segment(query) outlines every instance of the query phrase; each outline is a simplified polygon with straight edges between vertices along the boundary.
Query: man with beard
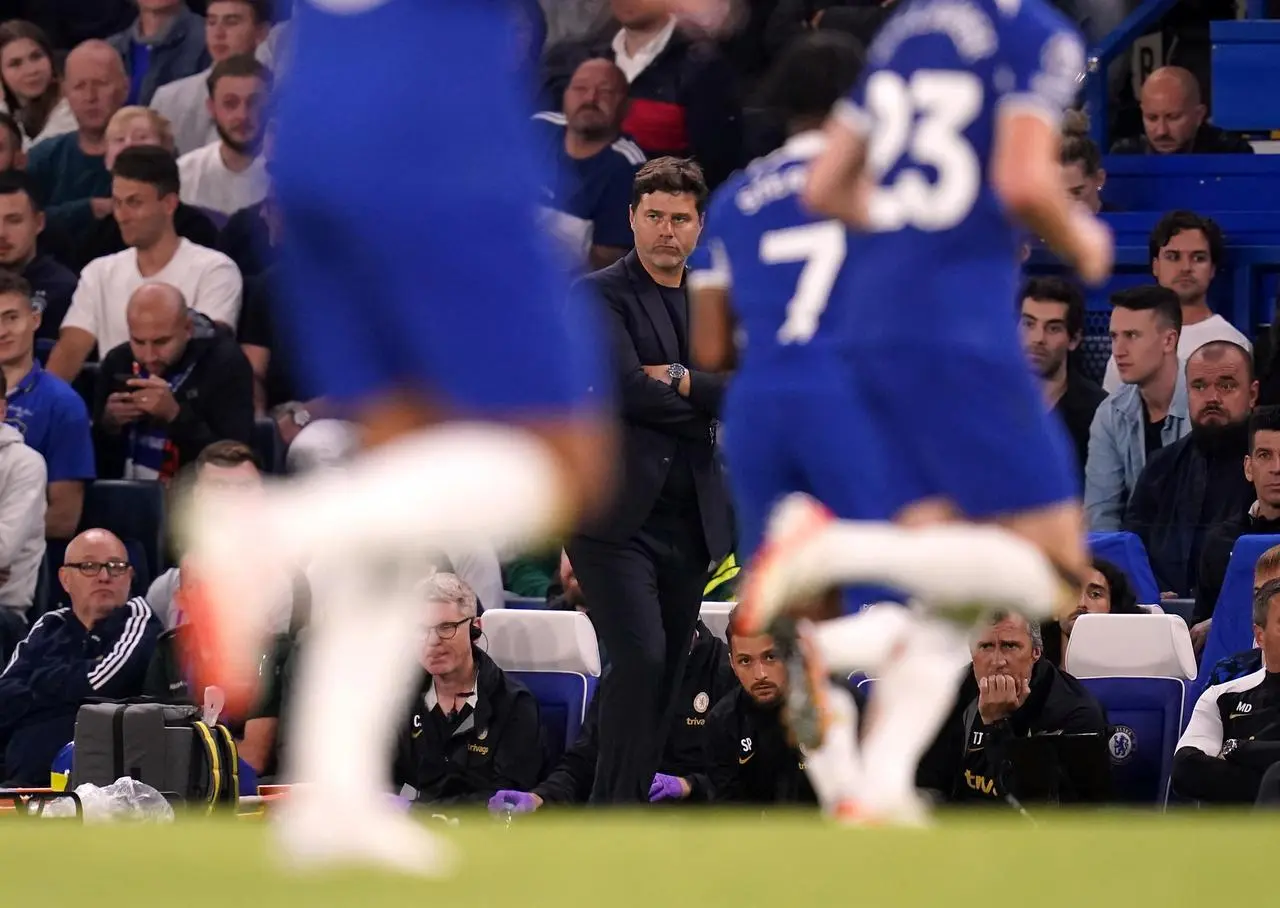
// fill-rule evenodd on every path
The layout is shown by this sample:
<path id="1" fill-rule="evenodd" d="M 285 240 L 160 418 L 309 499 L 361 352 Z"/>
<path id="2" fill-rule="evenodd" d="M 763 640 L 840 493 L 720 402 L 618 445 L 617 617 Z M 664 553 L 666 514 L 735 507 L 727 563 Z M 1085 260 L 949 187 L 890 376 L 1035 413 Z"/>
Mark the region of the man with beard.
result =
<path id="1" fill-rule="evenodd" d="M 633 244 L 627 214 L 632 184 L 645 155 L 634 142 L 621 136 L 621 123 L 627 109 L 628 84 L 624 73 L 610 60 L 593 57 L 577 67 L 564 94 L 562 112 L 546 111 L 535 114 L 534 124 L 546 150 L 549 165 L 542 170 L 553 182 L 543 188 L 543 205 L 551 231 L 568 248 L 575 264 L 587 263 L 591 270 L 603 268 L 622 257 Z"/>
<path id="2" fill-rule="evenodd" d="M 249 54 L 227 58 L 214 67 L 208 79 L 209 99 L 207 103 L 219 137 L 218 141 L 183 155 L 178 162 L 181 181 L 181 201 L 226 216 L 261 201 L 266 196 L 268 181 L 265 160 L 260 153 L 264 119 L 263 112 L 272 81 L 270 71 Z"/>
<path id="3" fill-rule="evenodd" d="M 1035 372 L 1042 381 L 1045 406 L 1062 420 L 1073 443 L 1082 483 L 1091 427 L 1096 410 L 1107 395 L 1095 382 L 1069 368 L 1068 357 L 1081 344 L 1084 324 L 1084 299 L 1080 290 L 1068 281 L 1055 277 L 1033 277 L 1026 283 L 1021 294 L 1020 311 L 1020 332 L 1024 349 Z"/>
<path id="4" fill-rule="evenodd" d="M 1187 361 L 1186 379 L 1191 429 L 1190 435 L 1164 448 L 1148 461 L 1138 480 L 1126 512 L 1123 528 L 1142 537 L 1161 589 L 1188 598 L 1196 587 L 1201 546 L 1209 526 L 1245 511 L 1254 499 L 1254 487 L 1245 477 L 1241 467 L 1248 450 L 1248 420 L 1259 393 L 1250 353 L 1231 341 L 1213 341 L 1197 349 Z M 1203 641 L 1203 633 L 1192 638 L 1198 647 Z"/>

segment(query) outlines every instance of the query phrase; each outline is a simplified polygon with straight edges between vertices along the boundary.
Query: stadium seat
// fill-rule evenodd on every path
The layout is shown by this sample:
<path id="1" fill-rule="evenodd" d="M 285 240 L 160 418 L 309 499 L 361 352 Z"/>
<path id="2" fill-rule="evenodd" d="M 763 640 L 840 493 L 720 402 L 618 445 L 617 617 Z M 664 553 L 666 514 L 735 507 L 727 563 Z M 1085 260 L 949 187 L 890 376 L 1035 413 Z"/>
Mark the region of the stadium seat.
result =
<path id="1" fill-rule="evenodd" d="M 1109 750 L 1111 761 L 1114 799 L 1121 802 L 1165 805 L 1168 798 L 1174 751 L 1179 734 L 1185 694 L 1185 683 L 1180 679 L 1156 677 L 1093 677 L 1081 679 L 1084 685 L 1105 708 L 1110 729 Z"/>
<path id="2" fill-rule="evenodd" d="M 1253 576 L 1256 562 L 1269 548 L 1280 544 L 1280 535 L 1246 535 L 1240 537 L 1234 545 L 1221 590 L 1213 614 L 1213 620 L 1200 662 L 1200 673 L 1192 689 L 1188 704 L 1193 704 L 1206 685 L 1209 676 L 1218 660 L 1254 648 L 1252 614 Z"/>
<path id="3" fill-rule="evenodd" d="M 1189 680 L 1196 676 L 1196 664 L 1187 624 L 1175 615 L 1129 615 L 1085 614 L 1077 619 L 1068 643 L 1064 659 L 1064 668 L 1077 678 L 1100 677 L 1169 677 Z"/>
<path id="4" fill-rule="evenodd" d="M 1120 568 L 1125 574 L 1133 588 L 1139 603 L 1155 603 L 1160 601 L 1160 590 L 1151 567 L 1143 542 L 1136 534 L 1129 532 L 1100 532 L 1088 534 L 1088 543 L 1091 555 L 1108 561 Z"/>
<path id="5" fill-rule="evenodd" d="M 485 612 L 482 621 L 489 656 L 505 671 L 536 672 L 578 672 L 590 678 L 599 678 L 601 671 L 599 649 L 594 629 L 586 615 L 578 612 L 543 610 L 500 609 Z"/>
<path id="6" fill-rule="evenodd" d="M 97 480 L 87 485 L 80 531 L 90 528 L 105 528 L 119 536 L 128 546 L 131 540 L 136 542 L 143 557 L 148 578 L 156 577 L 165 569 L 164 512 L 164 489 L 160 483 L 153 481 L 123 480 Z M 136 574 L 143 565 L 139 564 L 135 568 Z"/>
<path id="7" fill-rule="evenodd" d="M 546 609 L 547 602 L 545 598 L 518 596 L 504 590 L 504 608 L 529 610 L 534 609 Z"/>
<path id="8" fill-rule="evenodd" d="M 542 729 L 548 767 L 558 762 L 565 749 L 575 741 L 580 732 L 588 699 L 589 685 L 587 677 L 577 672 L 545 671 L 511 671 L 510 676 L 526 686 L 538 701 L 540 725 Z"/>
<path id="9" fill-rule="evenodd" d="M 85 403 L 91 417 L 93 413 L 93 405 L 100 364 L 94 361 L 83 365 L 71 384 Z"/>
<path id="10" fill-rule="evenodd" d="M 264 417 L 255 420 L 252 438 L 252 447 L 258 458 L 264 472 L 270 474 L 280 474 L 284 472 L 284 461 L 285 455 L 283 441 L 280 436 L 277 424 L 274 419 Z"/>
<path id="11" fill-rule="evenodd" d="M 703 602 L 700 611 L 700 617 L 703 622 L 713 634 L 723 641 L 727 642 L 727 629 L 730 613 L 736 603 L 730 602 Z"/>

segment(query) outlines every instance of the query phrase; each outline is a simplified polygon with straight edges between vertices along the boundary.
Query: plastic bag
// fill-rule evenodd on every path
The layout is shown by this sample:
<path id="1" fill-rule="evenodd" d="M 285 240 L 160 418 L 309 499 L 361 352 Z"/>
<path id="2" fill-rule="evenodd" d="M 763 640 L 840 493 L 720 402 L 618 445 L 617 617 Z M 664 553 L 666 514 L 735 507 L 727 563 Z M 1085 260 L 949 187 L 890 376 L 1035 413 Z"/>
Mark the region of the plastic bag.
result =
<path id="1" fill-rule="evenodd" d="M 85 823 L 95 823 L 116 821 L 171 822 L 174 818 L 173 808 L 157 789 L 128 777 L 121 777 L 109 786 L 101 787 L 86 783 L 77 787 L 74 792 L 80 797 Z M 68 799 L 61 799 L 47 805 L 43 813 L 45 817 L 61 818 L 72 817 L 75 813 L 74 803 Z"/>

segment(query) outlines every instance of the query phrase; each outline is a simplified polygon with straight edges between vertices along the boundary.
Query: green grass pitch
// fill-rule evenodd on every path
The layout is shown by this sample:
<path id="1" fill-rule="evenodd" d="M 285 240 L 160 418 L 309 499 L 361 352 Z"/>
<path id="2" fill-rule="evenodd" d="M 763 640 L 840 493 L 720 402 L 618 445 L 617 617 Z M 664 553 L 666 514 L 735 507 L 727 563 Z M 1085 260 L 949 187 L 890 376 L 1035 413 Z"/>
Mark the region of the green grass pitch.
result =
<path id="1" fill-rule="evenodd" d="M 929 831 L 842 829 L 822 823 L 810 814 L 652 811 L 610 814 L 561 812 L 516 819 L 510 828 L 481 814 L 463 816 L 457 828 L 441 829 L 463 856 L 458 873 L 447 881 L 434 882 L 352 871 L 300 878 L 279 873 L 269 858 L 267 831 L 260 821 L 181 819 L 167 826 L 80 826 L 58 821 L 0 821 L 1 904 L 27 908 L 132 908 L 248 905 L 311 908 L 546 906 L 550 908 L 645 906 L 664 908 L 835 906 L 865 908 L 885 906 L 984 906 L 1115 908 L 1280 904 L 1280 816 L 1189 811 L 1169 816 L 1120 812 L 1089 815 L 1043 814 L 1036 825 L 1014 814 L 948 815 Z"/>

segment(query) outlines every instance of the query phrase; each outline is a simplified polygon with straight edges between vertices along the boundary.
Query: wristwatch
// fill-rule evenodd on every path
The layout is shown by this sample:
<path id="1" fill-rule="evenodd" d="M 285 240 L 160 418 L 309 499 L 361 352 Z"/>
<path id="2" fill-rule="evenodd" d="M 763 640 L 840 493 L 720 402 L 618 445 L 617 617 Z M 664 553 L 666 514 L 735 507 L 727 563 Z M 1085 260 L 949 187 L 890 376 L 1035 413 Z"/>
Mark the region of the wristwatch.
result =
<path id="1" fill-rule="evenodd" d="M 1224 741 L 1221 751 L 1221 756 L 1224 758 L 1228 756 L 1236 750 L 1239 744 L 1238 739 L 1228 739 Z"/>
<path id="2" fill-rule="evenodd" d="M 674 389 L 678 389 L 679 384 L 688 373 L 687 368 L 681 364 L 675 363 L 668 366 L 668 374 L 670 386 Z"/>
<path id="3" fill-rule="evenodd" d="M 304 428 L 309 424 L 312 419 L 310 412 L 300 405 L 294 405 L 286 408 L 286 411 L 296 426 L 300 429 Z"/>

